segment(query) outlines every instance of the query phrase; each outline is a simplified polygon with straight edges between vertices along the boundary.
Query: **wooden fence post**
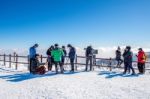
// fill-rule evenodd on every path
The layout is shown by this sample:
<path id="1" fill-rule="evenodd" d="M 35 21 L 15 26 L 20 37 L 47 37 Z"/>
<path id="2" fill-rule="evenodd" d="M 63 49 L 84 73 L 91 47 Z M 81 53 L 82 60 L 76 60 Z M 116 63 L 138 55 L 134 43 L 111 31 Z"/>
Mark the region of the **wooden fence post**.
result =
<path id="1" fill-rule="evenodd" d="M 77 72 L 77 58 L 78 56 L 76 54 L 75 63 L 75 69 Z"/>
<path id="2" fill-rule="evenodd" d="M 109 61 L 110 61 L 109 66 L 110 64 L 110 71 L 112 71 L 112 58 L 110 58 Z"/>
<path id="3" fill-rule="evenodd" d="M 18 67 L 18 55 L 16 53 L 16 64 L 15 68 L 17 71 Z"/>
<path id="4" fill-rule="evenodd" d="M 94 72 L 94 65 L 96 68 L 96 55 L 93 55 L 92 60 L 92 68 Z"/>
<path id="5" fill-rule="evenodd" d="M 6 64 L 6 55 L 4 53 L 4 67 Z"/>
<path id="6" fill-rule="evenodd" d="M 94 71 L 94 56 L 92 56 L 92 64 L 91 62 L 92 67 L 92 71 Z"/>
<path id="7" fill-rule="evenodd" d="M 43 61 L 43 56 L 41 54 L 41 64 Z"/>
<path id="8" fill-rule="evenodd" d="M 30 59 L 29 54 L 27 57 L 28 61 L 27 59 L 28 63 L 28 70 L 30 70 Z"/>
<path id="9" fill-rule="evenodd" d="M 11 53 L 9 56 L 9 68 L 11 68 Z"/>
<path id="10" fill-rule="evenodd" d="M 16 52 L 14 52 L 14 63 L 16 60 Z"/>

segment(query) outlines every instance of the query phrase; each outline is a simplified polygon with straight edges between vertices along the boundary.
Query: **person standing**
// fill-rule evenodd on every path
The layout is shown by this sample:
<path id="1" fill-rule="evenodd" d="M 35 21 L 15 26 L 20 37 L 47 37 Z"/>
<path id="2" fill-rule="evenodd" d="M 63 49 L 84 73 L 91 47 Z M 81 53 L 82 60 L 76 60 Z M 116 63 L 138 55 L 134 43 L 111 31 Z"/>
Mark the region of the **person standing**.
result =
<path id="1" fill-rule="evenodd" d="M 53 57 L 55 65 L 56 73 L 57 75 L 58 73 L 58 64 L 59 64 L 61 72 L 62 74 L 63 72 L 63 67 L 61 62 L 62 60 L 62 56 L 64 56 L 63 50 L 59 48 L 59 45 L 57 44 L 55 44 L 55 48 L 51 53 L 52 58 Z"/>
<path id="2" fill-rule="evenodd" d="M 128 69 L 130 70 L 131 68 L 132 72 L 132 75 L 136 74 L 135 73 L 134 69 L 132 65 L 133 58 L 133 54 L 131 50 L 131 47 L 129 46 L 127 46 L 124 54 L 123 53 L 124 58 L 125 66 L 123 74 L 127 74 L 126 73 Z"/>
<path id="3" fill-rule="evenodd" d="M 33 66 L 32 65 L 33 60 L 34 61 L 36 57 L 36 52 L 37 54 L 36 49 L 39 45 L 38 44 L 34 44 L 34 46 L 30 47 L 29 52 L 30 65 L 29 66 L 29 72 L 32 73 L 33 72 L 32 69 Z"/>
<path id="4" fill-rule="evenodd" d="M 123 62 L 123 60 L 121 58 L 122 54 L 121 56 L 121 48 L 119 46 L 118 49 L 116 51 L 116 55 L 117 67 L 120 67 Z"/>
<path id="5" fill-rule="evenodd" d="M 92 46 L 88 46 L 86 49 L 86 67 L 85 71 L 88 71 L 88 65 L 90 61 L 90 71 L 92 71 L 92 67 L 93 59 L 93 50 Z"/>
<path id="6" fill-rule="evenodd" d="M 62 66 L 64 67 L 65 59 L 66 55 L 67 57 L 67 52 L 65 46 L 62 46 L 62 49 L 64 53 L 64 56 L 62 56 Z M 64 69 L 64 68 L 63 68 L 63 69 Z"/>
<path id="7" fill-rule="evenodd" d="M 146 55 L 142 48 L 139 48 L 139 51 L 137 56 L 138 60 L 138 66 L 139 74 L 144 74 L 145 72 L 145 65 L 146 59 Z"/>
<path id="8" fill-rule="evenodd" d="M 51 53 L 54 49 L 54 48 L 53 44 L 47 51 L 47 53 L 46 53 L 48 57 L 47 62 L 48 60 L 48 70 L 51 71 L 52 69 L 52 65 L 54 64 L 54 60 L 52 56 L 51 58 Z"/>
<path id="9" fill-rule="evenodd" d="M 69 43 L 67 47 L 69 48 L 69 57 L 71 65 L 71 72 L 74 72 L 74 62 L 76 55 L 76 49 L 70 44 Z"/>

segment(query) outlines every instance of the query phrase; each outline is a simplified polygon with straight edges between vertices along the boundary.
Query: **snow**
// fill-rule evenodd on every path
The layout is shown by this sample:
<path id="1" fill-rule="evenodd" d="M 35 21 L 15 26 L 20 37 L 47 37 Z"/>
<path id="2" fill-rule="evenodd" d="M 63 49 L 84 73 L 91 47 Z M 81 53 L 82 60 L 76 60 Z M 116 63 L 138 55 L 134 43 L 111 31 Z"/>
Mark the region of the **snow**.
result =
<path id="1" fill-rule="evenodd" d="M 145 75 L 136 75 L 132 76 L 129 74 L 123 75 L 121 74 L 122 70 L 115 69 L 111 72 L 104 68 L 98 69 L 94 71 L 90 72 L 83 72 L 83 70 L 73 73 L 65 72 L 64 74 L 60 74 L 56 75 L 55 72 L 48 72 L 47 74 L 43 75 L 34 75 L 30 74 L 25 70 L 16 70 L 8 68 L 4 66 L 0 66 L 0 95 L 1 99 L 150 99 L 150 75 L 148 71 Z"/>

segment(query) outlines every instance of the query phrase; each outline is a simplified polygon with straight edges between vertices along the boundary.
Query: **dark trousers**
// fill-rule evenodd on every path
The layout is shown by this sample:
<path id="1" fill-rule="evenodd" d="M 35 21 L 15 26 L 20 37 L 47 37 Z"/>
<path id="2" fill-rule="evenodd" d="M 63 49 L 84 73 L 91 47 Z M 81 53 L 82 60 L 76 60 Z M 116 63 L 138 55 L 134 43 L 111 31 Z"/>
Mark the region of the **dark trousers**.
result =
<path id="1" fill-rule="evenodd" d="M 64 70 L 65 58 L 66 57 L 62 57 L 62 62 L 63 70 Z"/>
<path id="2" fill-rule="evenodd" d="M 86 60 L 86 67 L 85 71 L 89 70 L 88 69 L 88 65 L 90 61 L 90 71 L 92 71 L 92 57 L 87 57 Z"/>
<path id="3" fill-rule="evenodd" d="M 62 63 L 64 66 L 65 61 L 65 57 L 62 57 Z"/>
<path id="4" fill-rule="evenodd" d="M 126 73 L 128 69 L 130 71 L 131 68 L 133 75 L 135 73 L 134 69 L 132 65 L 132 62 L 125 62 L 124 73 Z"/>
<path id="5" fill-rule="evenodd" d="M 48 62 L 48 70 L 51 71 L 52 69 L 53 62 L 52 64 L 52 62 Z"/>
<path id="6" fill-rule="evenodd" d="M 72 71 L 74 72 L 74 58 L 70 58 L 71 70 Z"/>
<path id="7" fill-rule="evenodd" d="M 117 67 L 120 67 L 123 62 L 124 61 L 120 58 L 116 59 L 117 61 Z"/>
<path id="8" fill-rule="evenodd" d="M 54 61 L 52 57 L 48 57 L 47 62 L 48 60 L 48 70 L 51 71 L 52 70 L 52 66 L 54 63 Z"/>
<path id="9" fill-rule="evenodd" d="M 33 68 L 32 64 L 33 66 L 32 62 L 34 61 L 34 58 L 30 58 L 29 71 L 31 74 L 32 72 L 32 66 Z"/>
<path id="10" fill-rule="evenodd" d="M 62 74 L 63 72 L 63 67 L 61 62 L 55 62 L 55 65 L 56 73 L 58 73 L 58 64 L 59 64 L 61 72 Z"/>
<path id="11" fill-rule="evenodd" d="M 145 63 L 138 63 L 138 67 L 139 73 L 143 73 L 141 74 L 145 73 Z"/>

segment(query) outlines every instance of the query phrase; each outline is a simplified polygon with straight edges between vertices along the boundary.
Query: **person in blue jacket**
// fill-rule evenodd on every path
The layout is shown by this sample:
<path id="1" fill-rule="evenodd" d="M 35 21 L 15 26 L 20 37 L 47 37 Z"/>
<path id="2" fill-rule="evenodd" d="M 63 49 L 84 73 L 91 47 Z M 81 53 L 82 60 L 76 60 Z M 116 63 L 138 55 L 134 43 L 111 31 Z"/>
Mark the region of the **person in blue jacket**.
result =
<path id="1" fill-rule="evenodd" d="M 36 56 L 37 52 L 36 54 L 36 49 L 39 45 L 38 44 L 34 44 L 34 46 L 30 47 L 29 52 L 29 57 L 30 61 L 29 70 L 31 74 L 32 72 L 32 62 L 35 60 Z"/>
<path id="2" fill-rule="evenodd" d="M 69 48 L 69 57 L 71 65 L 71 72 L 74 72 L 74 62 L 76 55 L 76 49 L 70 44 L 69 43 L 67 47 Z"/>

